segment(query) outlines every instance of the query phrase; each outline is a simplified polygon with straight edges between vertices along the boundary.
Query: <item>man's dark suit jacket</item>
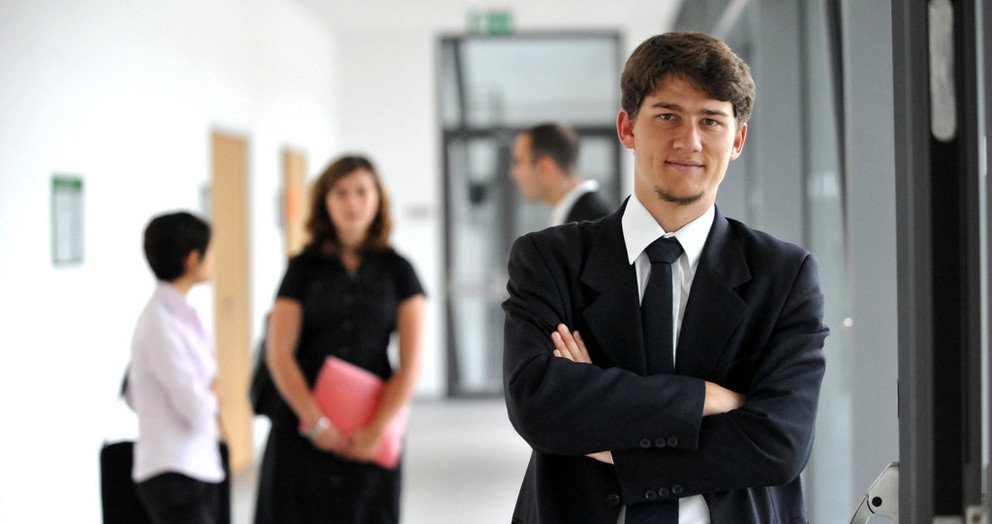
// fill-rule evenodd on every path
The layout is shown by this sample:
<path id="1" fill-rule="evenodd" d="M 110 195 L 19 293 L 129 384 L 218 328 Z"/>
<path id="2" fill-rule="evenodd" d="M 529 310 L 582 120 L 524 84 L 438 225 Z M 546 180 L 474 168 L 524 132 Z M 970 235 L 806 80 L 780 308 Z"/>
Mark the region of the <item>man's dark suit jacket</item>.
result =
<path id="1" fill-rule="evenodd" d="M 566 216 L 565 222 L 577 222 L 587 220 L 593 220 L 601 218 L 611 213 L 614 209 L 607 205 L 599 196 L 598 191 L 588 191 L 580 196 L 575 202 L 569 211 Z"/>
<path id="2" fill-rule="evenodd" d="M 516 430 L 534 449 L 516 505 L 513 523 L 616 523 L 621 505 L 704 494 L 714 524 L 807 522 L 799 476 L 810 455 L 820 385 L 825 366 L 822 348 L 828 330 L 822 322 L 823 306 L 816 262 L 808 252 L 716 214 L 693 280 L 678 342 L 675 374 L 647 376 L 634 266 L 628 262 L 620 224 L 624 207 L 599 221 L 566 224 L 518 238 L 510 255 L 508 292 L 505 308 L 504 386 L 509 417 Z M 581 333 L 594 365 L 553 357 L 550 335 L 560 321 Z M 702 417 L 705 379 L 746 395 L 745 407 L 724 414 Z M 583 455 L 606 450 L 612 451 L 615 465 L 604 464 Z"/>

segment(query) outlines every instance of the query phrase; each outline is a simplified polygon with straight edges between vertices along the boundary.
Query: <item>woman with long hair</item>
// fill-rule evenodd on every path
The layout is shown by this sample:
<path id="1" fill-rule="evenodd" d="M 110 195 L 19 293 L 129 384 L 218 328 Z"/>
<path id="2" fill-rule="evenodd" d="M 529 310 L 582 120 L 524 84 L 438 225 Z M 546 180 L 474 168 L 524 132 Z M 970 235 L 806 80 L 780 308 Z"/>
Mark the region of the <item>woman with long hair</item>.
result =
<path id="1" fill-rule="evenodd" d="M 269 317 L 266 362 L 282 400 L 271 417 L 272 425 L 261 468 L 255 522 L 308 522 L 394 523 L 399 521 L 401 467 L 385 468 L 370 461 L 382 440 L 385 429 L 410 401 L 420 367 L 425 295 L 412 265 L 390 247 L 388 240 L 391 227 L 388 199 L 374 165 L 362 156 L 345 156 L 332 163 L 313 185 L 310 217 L 307 227 L 310 239 L 303 252 L 290 260 Z M 369 371 L 386 381 L 380 406 L 369 425 L 346 437 L 327 419 L 310 391 L 327 356 L 335 356 Z M 394 371 L 386 354 L 392 332 L 398 332 L 399 366 Z"/>

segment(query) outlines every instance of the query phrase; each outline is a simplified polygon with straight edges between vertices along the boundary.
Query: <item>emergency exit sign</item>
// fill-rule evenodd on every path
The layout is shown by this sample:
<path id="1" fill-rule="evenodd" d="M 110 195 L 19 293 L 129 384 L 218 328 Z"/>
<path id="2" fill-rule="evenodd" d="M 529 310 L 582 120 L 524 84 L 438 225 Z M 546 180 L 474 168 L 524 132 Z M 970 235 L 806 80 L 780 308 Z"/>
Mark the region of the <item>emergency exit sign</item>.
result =
<path id="1" fill-rule="evenodd" d="M 508 10 L 471 11 L 468 16 L 468 33 L 473 34 L 504 35 L 512 33 L 513 28 L 512 15 Z"/>

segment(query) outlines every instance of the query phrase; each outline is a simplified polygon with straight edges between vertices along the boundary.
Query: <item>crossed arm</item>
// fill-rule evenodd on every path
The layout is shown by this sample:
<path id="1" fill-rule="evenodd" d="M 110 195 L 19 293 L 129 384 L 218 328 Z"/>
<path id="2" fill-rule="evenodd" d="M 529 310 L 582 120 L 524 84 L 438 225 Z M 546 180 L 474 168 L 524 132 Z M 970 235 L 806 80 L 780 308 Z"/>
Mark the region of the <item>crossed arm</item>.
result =
<path id="1" fill-rule="evenodd" d="M 612 456 L 624 500 L 642 499 L 647 488 L 680 485 L 684 496 L 763 486 L 782 485 L 795 479 L 804 467 L 811 447 L 817 400 L 824 367 L 822 344 L 827 332 L 822 323 L 823 296 L 820 292 L 815 261 L 808 256 L 793 268 L 792 280 L 780 272 L 776 293 L 787 293 L 772 311 L 761 311 L 770 318 L 738 335 L 760 338 L 761 349 L 741 354 L 741 359 L 722 363 L 747 369 L 747 381 L 739 383 L 747 398 L 699 378 L 685 375 L 640 376 L 621 367 L 594 365 L 567 328 L 557 327 L 563 321 L 581 323 L 581 313 L 573 311 L 570 298 L 573 267 L 548 268 L 549 258 L 561 264 L 524 236 L 511 252 L 505 335 L 504 380 L 509 418 L 518 432 L 538 453 L 579 457 L 587 455 L 605 459 Z M 643 448 L 645 437 L 664 437 L 678 444 L 661 449 Z M 548 335 L 556 331 L 560 342 Z"/>
<path id="2" fill-rule="evenodd" d="M 567 326 L 559 324 L 556 331 L 551 334 L 554 349 L 553 353 L 555 357 L 564 358 L 572 362 L 587 364 L 592 364 L 592 361 L 581 335 L 578 331 L 570 332 Z M 718 414 L 725 413 L 743 406 L 746 400 L 744 395 L 730 390 L 712 382 L 705 381 L 705 393 L 702 417 Z M 586 456 L 605 463 L 614 464 L 612 453 L 607 450 L 588 454 Z"/>

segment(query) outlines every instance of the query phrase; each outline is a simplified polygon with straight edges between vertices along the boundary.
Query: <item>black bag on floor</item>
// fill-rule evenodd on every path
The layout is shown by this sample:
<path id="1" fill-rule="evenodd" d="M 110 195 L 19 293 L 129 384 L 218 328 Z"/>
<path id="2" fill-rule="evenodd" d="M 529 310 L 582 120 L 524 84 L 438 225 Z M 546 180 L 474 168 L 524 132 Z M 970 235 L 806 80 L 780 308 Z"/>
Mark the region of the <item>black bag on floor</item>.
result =
<path id="1" fill-rule="evenodd" d="M 100 451 L 100 467 L 101 501 L 104 524 L 151 524 L 151 518 L 144 509 L 138 497 L 132 475 L 134 451 L 134 442 L 129 439 L 113 442 L 104 442 Z M 231 483 L 228 445 L 221 440 L 218 444 L 225 478 L 220 485 L 218 505 L 216 519 L 216 524 L 229 524 L 231 520 L 230 503 L 230 489 Z M 123 400 L 127 387 L 128 373 L 126 370 L 118 396 Z"/>
<path id="2" fill-rule="evenodd" d="M 104 443 L 100 452 L 100 463 L 101 497 L 103 513 L 103 523 L 108 524 L 143 524 L 152 522 L 144 510 L 137 496 L 134 483 L 131 477 L 133 461 L 133 441 L 119 441 L 111 443 Z"/>
<path id="3" fill-rule="evenodd" d="M 141 504 L 132 479 L 133 455 L 134 442 L 129 440 L 104 443 L 100 452 L 101 499 L 104 524 L 150 524 L 151 520 Z M 219 489 L 217 524 L 229 524 L 231 520 L 229 451 L 226 442 L 218 442 L 225 478 Z"/>

